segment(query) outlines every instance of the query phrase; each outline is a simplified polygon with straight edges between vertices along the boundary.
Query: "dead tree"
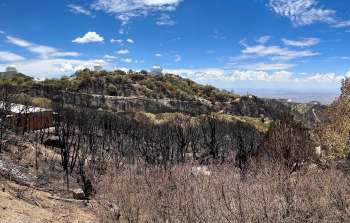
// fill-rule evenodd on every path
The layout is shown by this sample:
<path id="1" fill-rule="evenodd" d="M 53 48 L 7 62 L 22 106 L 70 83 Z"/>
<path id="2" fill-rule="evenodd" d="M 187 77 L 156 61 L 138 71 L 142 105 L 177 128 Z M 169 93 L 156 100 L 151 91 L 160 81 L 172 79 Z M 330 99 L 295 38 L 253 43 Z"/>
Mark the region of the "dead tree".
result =
<path id="1" fill-rule="evenodd" d="M 1 85 L 0 96 L 0 154 L 5 148 L 6 150 L 6 145 L 5 141 L 7 137 L 7 135 L 6 133 L 8 129 L 8 125 L 11 120 L 9 120 L 9 116 L 11 112 L 12 103 L 11 102 L 11 96 L 9 90 L 9 86 L 5 85 L 3 85 L 2 87 Z"/>
<path id="2" fill-rule="evenodd" d="M 58 138 L 60 150 L 61 160 L 61 164 L 65 173 L 66 182 L 67 190 L 69 190 L 69 177 L 73 170 L 77 159 L 78 152 L 76 149 L 76 145 L 79 144 L 80 136 L 76 128 L 76 115 L 75 111 L 69 108 L 64 107 L 63 101 L 57 101 L 54 106 L 54 110 L 56 114 L 55 127 L 55 131 Z"/>
<path id="3" fill-rule="evenodd" d="M 208 149 L 209 153 L 212 157 L 215 161 L 215 159 L 219 158 L 220 151 L 222 148 L 223 143 L 224 145 L 224 138 L 226 134 L 226 124 L 224 120 L 220 120 L 214 115 L 206 115 L 202 121 L 201 127 L 203 140 L 203 146 Z"/>
<path id="4" fill-rule="evenodd" d="M 263 156 L 267 156 L 267 158 L 275 163 L 283 164 L 285 166 L 292 172 L 293 172 L 299 169 L 303 163 L 313 160 L 315 153 L 314 149 L 315 147 L 314 143 L 311 137 L 310 132 L 302 123 L 294 120 L 293 116 L 286 114 L 281 119 L 276 121 L 273 125 L 268 132 L 266 137 L 263 143 L 260 155 Z"/>
<path id="5" fill-rule="evenodd" d="M 174 130 L 175 132 L 174 136 L 174 140 L 177 146 L 176 153 L 176 157 L 177 161 L 184 162 L 185 160 L 185 155 L 188 150 L 191 140 L 192 133 L 193 129 L 190 117 L 182 115 L 176 115 L 171 121 L 174 126 Z"/>
<path id="6" fill-rule="evenodd" d="M 231 128 L 231 142 L 234 146 L 233 148 L 236 153 L 235 162 L 236 160 L 236 166 L 240 169 L 243 174 L 247 171 L 248 162 L 251 156 L 256 152 L 258 148 L 261 143 L 263 135 L 254 127 L 240 121 L 231 124 L 230 130 Z"/>

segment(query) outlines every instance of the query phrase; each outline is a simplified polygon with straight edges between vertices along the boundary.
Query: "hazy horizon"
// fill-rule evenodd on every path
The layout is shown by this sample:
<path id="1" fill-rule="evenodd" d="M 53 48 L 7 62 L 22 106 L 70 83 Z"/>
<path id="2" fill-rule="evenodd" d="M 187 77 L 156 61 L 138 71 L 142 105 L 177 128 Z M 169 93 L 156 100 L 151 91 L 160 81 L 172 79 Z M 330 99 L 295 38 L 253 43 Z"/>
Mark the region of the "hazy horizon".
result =
<path id="1" fill-rule="evenodd" d="M 236 93 L 241 94 L 239 95 L 252 94 L 264 98 L 281 99 L 285 99 L 289 100 L 289 99 L 293 102 L 307 103 L 308 102 L 317 101 L 323 104 L 329 104 L 333 102 L 340 94 L 340 90 L 319 91 L 315 90 L 295 90 L 291 89 L 287 90 L 283 89 L 263 89 L 265 88 L 259 89 L 239 88 L 237 89 L 231 89 Z"/>

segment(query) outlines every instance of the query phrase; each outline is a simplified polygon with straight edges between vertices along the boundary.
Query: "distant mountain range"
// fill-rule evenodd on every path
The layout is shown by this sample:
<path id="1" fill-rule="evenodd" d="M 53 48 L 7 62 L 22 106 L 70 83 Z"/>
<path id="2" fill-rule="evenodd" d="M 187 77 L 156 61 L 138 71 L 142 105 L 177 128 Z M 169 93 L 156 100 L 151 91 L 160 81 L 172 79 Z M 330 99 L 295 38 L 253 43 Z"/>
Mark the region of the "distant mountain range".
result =
<path id="1" fill-rule="evenodd" d="M 236 88 L 232 91 L 241 95 L 252 94 L 262 98 L 284 99 L 289 100 L 293 102 L 308 103 L 306 102 L 317 101 L 323 104 L 329 104 L 335 100 L 340 93 L 339 89 L 316 90 L 315 89 L 309 90 L 287 89 L 258 89 L 240 88 Z"/>

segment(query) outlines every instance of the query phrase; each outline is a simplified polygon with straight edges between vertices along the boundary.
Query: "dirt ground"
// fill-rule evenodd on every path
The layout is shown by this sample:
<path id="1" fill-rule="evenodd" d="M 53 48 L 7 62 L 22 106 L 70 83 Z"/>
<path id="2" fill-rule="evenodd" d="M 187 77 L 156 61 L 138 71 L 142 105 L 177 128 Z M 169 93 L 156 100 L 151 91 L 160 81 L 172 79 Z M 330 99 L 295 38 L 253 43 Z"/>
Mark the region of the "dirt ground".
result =
<path id="1" fill-rule="evenodd" d="M 82 223 L 97 222 L 97 221 L 90 207 L 89 203 L 82 201 L 71 201 L 71 202 L 52 199 L 56 196 L 49 193 L 18 185 L 8 181 L 0 181 L 0 223 L 39 223 L 60 222 L 58 223 L 69 222 L 76 223 L 80 222 Z"/>
<path id="2" fill-rule="evenodd" d="M 16 145 L 10 145 L 7 151 L 3 151 L 0 155 L 0 160 L 3 163 L 0 175 L 0 223 L 44 223 L 48 222 L 69 223 L 80 223 L 98 222 L 93 211 L 93 205 L 86 201 L 80 201 L 72 199 L 72 193 L 67 192 L 64 179 L 64 173 L 60 165 L 60 158 L 58 153 L 51 148 L 40 145 L 39 151 L 40 155 L 38 161 L 39 169 L 37 173 L 35 170 L 35 148 L 33 144 L 17 139 Z M 31 185 L 22 184 L 17 182 L 13 177 L 6 174 L 6 167 L 9 168 L 9 165 L 3 165 L 10 163 L 12 171 L 7 171 L 20 177 L 20 179 L 31 179 L 37 175 L 38 179 Z M 70 189 L 76 189 L 80 187 L 72 176 Z"/>

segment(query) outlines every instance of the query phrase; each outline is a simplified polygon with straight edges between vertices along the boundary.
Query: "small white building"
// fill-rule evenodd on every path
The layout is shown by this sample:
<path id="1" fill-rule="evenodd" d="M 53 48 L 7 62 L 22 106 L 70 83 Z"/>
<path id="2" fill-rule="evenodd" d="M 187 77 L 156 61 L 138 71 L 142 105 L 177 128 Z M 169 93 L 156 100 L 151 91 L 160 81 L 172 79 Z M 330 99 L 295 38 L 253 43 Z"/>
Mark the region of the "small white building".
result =
<path id="1" fill-rule="evenodd" d="M 94 71 L 99 72 L 103 70 L 103 67 L 99 65 L 97 65 L 93 67 Z"/>
<path id="2" fill-rule="evenodd" d="M 8 74 L 16 74 L 17 73 L 17 69 L 13 66 L 9 66 L 7 67 L 5 72 Z"/>
<path id="3" fill-rule="evenodd" d="M 162 71 L 163 71 L 162 67 L 159 65 L 155 65 L 151 68 L 151 72 L 149 72 L 153 75 L 162 75 Z"/>

